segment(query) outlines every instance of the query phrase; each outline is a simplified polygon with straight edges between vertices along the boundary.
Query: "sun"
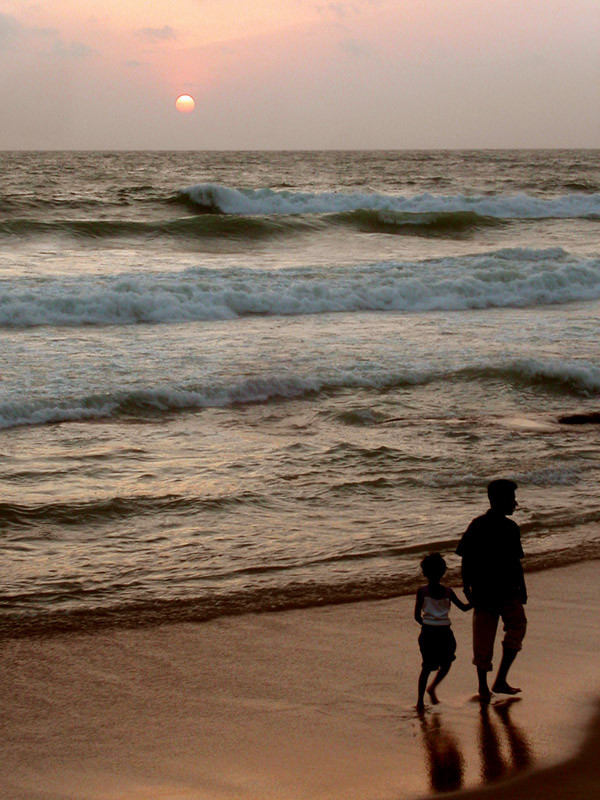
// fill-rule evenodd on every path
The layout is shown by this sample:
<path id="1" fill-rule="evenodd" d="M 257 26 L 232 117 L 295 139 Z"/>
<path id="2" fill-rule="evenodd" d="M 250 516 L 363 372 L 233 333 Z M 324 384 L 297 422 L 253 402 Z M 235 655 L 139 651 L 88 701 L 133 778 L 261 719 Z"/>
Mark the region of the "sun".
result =
<path id="1" fill-rule="evenodd" d="M 175 106 L 178 111 L 182 113 L 189 113 L 193 111 L 195 107 L 195 102 L 192 96 L 188 94 L 183 94 L 178 96 L 175 102 Z"/>

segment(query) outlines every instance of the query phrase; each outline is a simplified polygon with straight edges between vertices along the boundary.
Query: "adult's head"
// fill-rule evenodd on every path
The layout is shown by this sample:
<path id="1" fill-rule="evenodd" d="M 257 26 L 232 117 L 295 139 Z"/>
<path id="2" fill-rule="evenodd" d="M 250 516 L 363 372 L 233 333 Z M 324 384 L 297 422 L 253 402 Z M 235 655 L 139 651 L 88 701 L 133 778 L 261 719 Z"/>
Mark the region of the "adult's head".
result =
<path id="1" fill-rule="evenodd" d="M 497 479 L 490 482 L 487 488 L 487 492 L 491 508 L 500 513 L 508 515 L 512 514 L 518 505 L 515 496 L 517 485 L 514 481 L 507 479 Z"/>

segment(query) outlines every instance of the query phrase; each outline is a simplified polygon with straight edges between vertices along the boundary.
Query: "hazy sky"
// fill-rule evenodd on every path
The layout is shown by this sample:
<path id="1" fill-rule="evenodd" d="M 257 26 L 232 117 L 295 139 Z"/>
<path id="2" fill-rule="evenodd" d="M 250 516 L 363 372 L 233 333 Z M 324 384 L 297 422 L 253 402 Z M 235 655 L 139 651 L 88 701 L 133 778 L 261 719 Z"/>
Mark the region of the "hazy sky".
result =
<path id="1" fill-rule="evenodd" d="M 253 149 L 489 147 L 600 147 L 600 0 L 245 0 L 33 0 L 0 0 L 0 149 Z M 175 111 L 174 100 L 185 91 L 196 99 L 196 111 L 186 115 Z"/>

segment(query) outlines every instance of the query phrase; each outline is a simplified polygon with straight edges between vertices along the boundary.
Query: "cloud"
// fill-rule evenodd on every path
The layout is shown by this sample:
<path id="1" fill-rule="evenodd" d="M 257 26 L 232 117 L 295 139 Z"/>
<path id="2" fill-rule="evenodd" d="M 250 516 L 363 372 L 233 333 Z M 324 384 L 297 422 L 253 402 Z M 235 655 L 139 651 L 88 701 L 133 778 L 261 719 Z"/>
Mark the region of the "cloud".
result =
<path id="1" fill-rule="evenodd" d="M 62 57 L 80 58 L 88 55 L 93 51 L 86 45 L 79 42 L 73 42 L 65 44 L 59 31 L 54 28 L 42 28 L 34 26 L 25 26 L 16 17 L 0 13 L 0 48 L 11 49 L 16 44 L 22 46 L 27 42 L 42 42 L 46 40 L 50 45 L 52 54 Z"/>
<path id="2" fill-rule="evenodd" d="M 347 20 L 360 14 L 364 9 L 365 5 L 371 7 L 378 4 L 378 0 L 343 0 L 339 0 L 336 2 L 331 2 L 324 4 L 317 5 L 316 9 L 319 14 L 336 17 L 339 20 Z"/>
<path id="3" fill-rule="evenodd" d="M 79 59 L 86 58 L 92 54 L 93 49 L 83 43 L 74 41 L 66 45 L 59 37 L 53 43 L 52 51 L 57 57 L 68 59 Z"/>
<path id="4" fill-rule="evenodd" d="M 359 12 L 359 10 L 354 2 L 330 2 L 324 5 L 315 6 L 318 13 L 324 16 L 332 16 L 339 20 L 346 20 L 355 15 Z"/>
<path id="5" fill-rule="evenodd" d="M 0 13 L 0 43 L 6 42 L 18 36 L 22 32 L 23 27 L 15 17 L 6 14 Z"/>
<path id="6" fill-rule="evenodd" d="M 370 58 L 373 54 L 373 49 L 369 43 L 352 38 L 341 40 L 340 45 L 343 51 L 354 57 L 363 58 Z"/>
<path id="7" fill-rule="evenodd" d="M 146 27 L 137 30 L 137 36 L 153 41 L 161 41 L 177 39 L 177 32 L 171 27 L 166 25 L 161 28 Z"/>

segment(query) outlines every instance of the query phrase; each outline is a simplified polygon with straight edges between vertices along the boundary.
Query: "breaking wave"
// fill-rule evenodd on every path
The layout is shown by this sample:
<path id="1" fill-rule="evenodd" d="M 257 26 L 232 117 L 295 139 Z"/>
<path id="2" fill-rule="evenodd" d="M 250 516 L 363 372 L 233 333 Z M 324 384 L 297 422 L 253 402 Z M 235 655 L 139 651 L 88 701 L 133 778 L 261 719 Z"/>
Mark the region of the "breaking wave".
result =
<path id="1" fill-rule="evenodd" d="M 426 369 L 395 372 L 383 369 L 333 369 L 329 374 L 299 375 L 265 375 L 223 385 L 168 386 L 124 389 L 109 394 L 67 398 L 53 398 L 0 404 L 0 428 L 62 422 L 114 418 L 145 418 L 154 415 L 214 407 L 231 407 L 312 396 L 348 389 L 384 391 L 388 389 L 451 380 L 467 382 L 501 381 L 516 386 L 529 386 L 543 391 L 586 397 L 600 393 L 600 367 L 584 362 L 542 361 L 535 359 L 520 359 L 501 364 L 483 363 L 455 369 Z M 376 418 L 372 424 L 381 424 L 388 421 L 384 418 Z M 368 424 L 365 417 L 362 424 Z"/>
<path id="2" fill-rule="evenodd" d="M 40 221 L 31 219 L 11 219 L 0 222 L 0 236 L 30 237 L 48 235 L 66 236 L 82 240 L 133 238 L 139 239 L 158 238 L 185 240 L 235 239 L 242 241 L 259 240 L 342 226 L 361 232 L 424 236 L 461 236 L 481 228 L 502 225 L 502 220 L 480 215 L 472 211 L 457 211 L 412 213 L 388 210 L 357 209 L 350 211 L 320 215 L 315 214 L 272 216 L 237 216 L 209 213 L 171 220 L 148 221 L 99 219 Z"/>
<path id="3" fill-rule="evenodd" d="M 40 217 L 33 216 L 34 208 L 5 206 L 7 217 L 0 222 L 0 237 L 59 236 L 85 240 L 130 239 L 204 240 L 232 238 L 243 242 L 343 226 L 354 231 L 403 235 L 457 237 L 471 234 L 482 228 L 509 224 L 517 220 L 564 219 L 600 220 L 600 193 L 576 193 L 544 198 L 524 194 L 512 195 L 392 195 L 377 193 L 302 192 L 280 191 L 265 188 L 242 190 L 216 184 L 198 184 L 179 190 L 173 197 L 155 198 L 151 205 L 135 203 L 133 208 L 122 204 L 104 206 L 97 202 L 71 201 L 39 211 Z M 190 215 L 172 219 L 173 207 L 187 210 Z"/>
<path id="4" fill-rule="evenodd" d="M 600 259 L 575 257 L 558 248 L 531 250 L 515 248 L 478 255 L 417 262 L 386 262 L 347 267 L 258 270 L 236 268 L 215 270 L 195 268 L 183 272 L 136 274 L 103 277 L 57 278 L 0 282 L 0 327 L 115 325 L 146 323 L 176 323 L 193 321 L 233 319 L 251 315 L 295 315 L 366 311 L 418 311 L 482 309 L 494 307 L 522 307 L 600 299 Z"/>
<path id="5" fill-rule="evenodd" d="M 141 238 L 154 238 L 161 237 L 183 239 L 192 239 L 233 238 L 251 240 L 283 235 L 317 227 L 319 221 L 308 218 L 230 217 L 219 215 L 201 215 L 170 220 L 146 221 L 139 220 L 97 219 L 42 221 L 30 219 L 13 219 L 0 222 L 0 236 L 17 236 L 21 237 L 47 235 L 61 235 L 84 239 Z"/>
<path id="6" fill-rule="evenodd" d="M 445 211 L 414 213 L 390 210 L 377 210 L 359 209 L 328 215 L 323 218 L 330 223 L 347 226 L 363 232 L 427 236 L 442 236 L 447 237 L 460 236 L 482 228 L 499 226 L 505 224 L 503 220 L 479 214 L 473 211 Z"/>
<path id="7" fill-rule="evenodd" d="M 505 219 L 579 218 L 600 219 L 600 193 L 589 194 L 577 193 L 548 198 L 540 198 L 522 194 L 512 196 L 500 195 L 441 195 L 423 194 L 415 196 L 398 196 L 374 193 L 356 193 L 346 194 L 335 192 L 318 193 L 275 191 L 268 189 L 240 190 L 216 184 L 197 184 L 180 190 L 174 198 L 174 202 L 178 202 L 206 213 L 244 215 L 337 214 L 360 210 L 398 212 L 410 214 L 473 213 L 481 217 Z"/>

